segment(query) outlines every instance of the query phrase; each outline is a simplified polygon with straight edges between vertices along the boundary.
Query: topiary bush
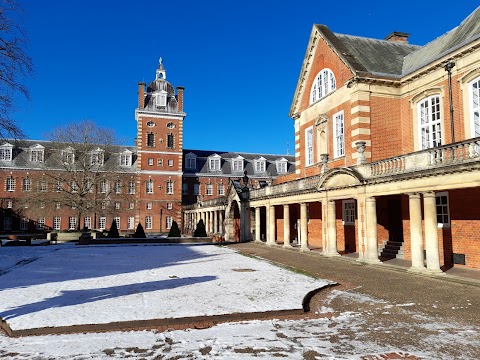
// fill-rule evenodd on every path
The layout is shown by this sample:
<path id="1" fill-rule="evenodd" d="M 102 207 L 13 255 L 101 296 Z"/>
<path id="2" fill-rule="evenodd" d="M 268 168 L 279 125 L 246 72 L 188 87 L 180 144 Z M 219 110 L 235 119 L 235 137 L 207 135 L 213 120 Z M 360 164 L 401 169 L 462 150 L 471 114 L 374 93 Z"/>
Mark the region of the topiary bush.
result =
<path id="1" fill-rule="evenodd" d="M 203 219 L 200 219 L 197 225 L 193 235 L 195 237 L 207 237 L 207 235 L 204 222 L 203 223 Z"/>
<path id="2" fill-rule="evenodd" d="M 133 237 L 136 238 L 146 238 L 146 235 L 143 227 L 141 223 L 140 222 L 137 226 L 136 230 Z"/>
<path id="3" fill-rule="evenodd" d="M 173 221 L 172 225 L 169 232 L 168 237 L 181 237 L 181 235 L 180 230 L 176 221 Z"/>
<path id="4" fill-rule="evenodd" d="M 113 220 L 109 232 L 108 230 L 107 238 L 118 238 L 120 237 L 116 222 L 117 221 Z"/>

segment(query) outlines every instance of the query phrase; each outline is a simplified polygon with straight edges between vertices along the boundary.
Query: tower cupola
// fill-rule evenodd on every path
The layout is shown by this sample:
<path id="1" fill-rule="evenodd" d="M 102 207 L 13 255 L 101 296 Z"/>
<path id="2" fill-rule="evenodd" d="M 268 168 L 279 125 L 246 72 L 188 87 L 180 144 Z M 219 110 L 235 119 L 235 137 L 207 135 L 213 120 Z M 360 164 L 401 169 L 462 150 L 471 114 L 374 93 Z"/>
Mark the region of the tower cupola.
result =
<path id="1" fill-rule="evenodd" d="M 163 64 L 163 60 L 161 56 L 159 59 L 159 64 L 156 71 L 156 80 L 161 79 L 165 80 L 166 78 L 166 72 Z"/>

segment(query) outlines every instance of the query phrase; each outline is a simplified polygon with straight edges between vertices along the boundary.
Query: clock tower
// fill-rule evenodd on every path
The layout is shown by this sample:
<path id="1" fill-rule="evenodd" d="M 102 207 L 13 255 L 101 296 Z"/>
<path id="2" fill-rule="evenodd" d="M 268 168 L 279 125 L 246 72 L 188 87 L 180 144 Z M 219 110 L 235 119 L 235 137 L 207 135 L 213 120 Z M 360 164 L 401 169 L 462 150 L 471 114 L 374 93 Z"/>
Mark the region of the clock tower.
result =
<path id="1" fill-rule="evenodd" d="M 135 112 L 135 118 L 137 122 L 137 136 L 136 143 L 138 156 L 137 161 L 138 176 L 136 189 L 137 195 L 138 221 L 142 224 L 147 233 L 167 232 L 174 220 L 181 227 L 182 174 L 183 134 L 183 121 L 186 115 L 183 110 L 183 87 L 174 88 L 166 79 L 166 71 L 164 67 L 162 58 L 160 57 L 154 80 L 147 85 L 143 83 L 138 83 L 138 106 Z"/>

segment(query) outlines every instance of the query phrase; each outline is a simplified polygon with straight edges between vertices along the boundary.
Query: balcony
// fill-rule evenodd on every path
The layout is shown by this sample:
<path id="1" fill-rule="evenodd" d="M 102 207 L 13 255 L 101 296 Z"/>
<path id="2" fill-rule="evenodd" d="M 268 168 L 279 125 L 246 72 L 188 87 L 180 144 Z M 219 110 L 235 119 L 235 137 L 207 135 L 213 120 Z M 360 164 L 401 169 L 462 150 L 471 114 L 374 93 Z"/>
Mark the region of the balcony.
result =
<path id="1" fill-rule="evenodd" d="M 383 178 L 390 179 L 393 177 L 415 176 L 417 173 L 420 177 L 426 171 L 434 172 L 447 169 L 455 172 L 455 167 L 462 167 L 472 165 L 480 166 L 480 137 L 463 141 L 411 153 L 374 162 L 357 165 L 348 168 L 360 178 L 366 182 Z M 316 175 L 311 177 L 300 179 L 286 183 L 266 187 L 261 189 L 253 190 L 250 193 L 250 199 L 253 200 L 273 196 L 279 196 L 294 195 L 298 193 L 307 193 L 316 191 L 321 179 L 325 175 Z"/>

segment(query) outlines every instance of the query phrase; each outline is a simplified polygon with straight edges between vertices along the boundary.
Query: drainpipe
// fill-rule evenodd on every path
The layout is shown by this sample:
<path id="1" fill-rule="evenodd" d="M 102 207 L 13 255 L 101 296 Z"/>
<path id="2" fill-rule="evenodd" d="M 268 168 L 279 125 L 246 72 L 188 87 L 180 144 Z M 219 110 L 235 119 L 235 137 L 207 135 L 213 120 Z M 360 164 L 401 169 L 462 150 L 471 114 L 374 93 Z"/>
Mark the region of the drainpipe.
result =
<path id="1" fill-rule="evenodd" d="M 451 75 L 451 71 L 455 64 L 454 62 L 447 62 L 444 67 L 445 71 L 447 71 L 448 75 L 449 96 L 450 106 L 450 117 L 451 129 L 452 143 L 456 142 L 455 141 L 454 130 L 454 120 L 453 116 L 454 110 L 453 105 L 452 86 Z"/>

